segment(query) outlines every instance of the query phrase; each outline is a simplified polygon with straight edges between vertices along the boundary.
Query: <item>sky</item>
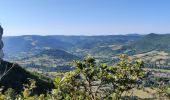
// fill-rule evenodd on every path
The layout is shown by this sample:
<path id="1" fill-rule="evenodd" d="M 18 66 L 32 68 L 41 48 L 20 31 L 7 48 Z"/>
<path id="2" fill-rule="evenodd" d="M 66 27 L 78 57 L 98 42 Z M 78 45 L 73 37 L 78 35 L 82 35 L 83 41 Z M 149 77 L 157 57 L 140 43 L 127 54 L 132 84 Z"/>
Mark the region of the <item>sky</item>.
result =
<path id="1" fill-rule="evenodd" d="M 170 0 L 0 0 L 0 22 L 4 30 L 4 35 L 7 36 L 30 35 L 104 35 L 125 34 L 137 33 L 139 34 L 158 33 L 162 34 L 166 33 L 170 33 Z"/>

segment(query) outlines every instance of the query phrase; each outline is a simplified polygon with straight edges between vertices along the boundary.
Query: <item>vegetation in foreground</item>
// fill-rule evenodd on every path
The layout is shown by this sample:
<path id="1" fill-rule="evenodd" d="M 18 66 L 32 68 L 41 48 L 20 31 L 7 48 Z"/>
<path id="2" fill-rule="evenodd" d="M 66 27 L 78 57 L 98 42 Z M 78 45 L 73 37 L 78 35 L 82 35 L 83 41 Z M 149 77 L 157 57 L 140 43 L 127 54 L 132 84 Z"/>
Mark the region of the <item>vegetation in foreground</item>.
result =
<path id="1" fill-rule="evenodd" d="M 50 90 L 54 87 L 53 84 L 52 80 L 39 74 L 35 72 L 29 72 L 24 69 L 18 65 L 16 64 L 10 63 L 5 61 L 1 61 L 0 70 L 0 85 L 3 86 L 3 90 L 2 92 L 6 91 L 9 87 L 10 88 L 14 89 L 17 94 L 22 92 L 23 88 L 23 84 L 27 84 L 29 82 L 28 78 L 34 79 L 36 82 L 36 84 L 34 85 L 38 86 L 34 89 L 33 93 L 35 94 L 39 94 L 44 93 L 48 90 Z"/>
<path id="2" fill-rule="evenodd" d="M 107 64 L 100 64 L 100 65 L 95 63 L 95 59 L 91 57 L 88 57 L 82 61 L 75 61 L 73 62 L 75 69 L 73 71 L 65 73 L 64 77 L 56 77 L 54 81 L 53 80 L 54 87 L 52 90 L 48 91 L 45 93 L 38 94 L 34 92 L 39 86 L 39 81 L 38 81 L 32 77 L 28 78 L 28 80 L 27 84 L 23 84 L 23 88 L 21 92 L 17 93 L 15 89 L 9 88 L 5 91 L 2 89 L 0 95 L 0 100 L 118 100 L 122 99 L 128 100 L 126 99 L 134 100 L 143 99 L 134 94 L 133 92 L 135 91 L 139 93 L 139 91 L 144 91 L 148 93 L 154 90 L 153 94 L 151 95 L 155 95 L 150 98 L 145 98 L 145 100 L 149 100 L 156 99 L 167 100 L 165 99 L 170 98 L 170 88 L 162 82 L 161 81 L 158 88 L 149 89 L 143 88 L 142 87 L 142 82 L 147 79 L 147 74 L 142 68 L 145 64 L 141 61 L 133 61 L 130 59 L 125 55 L 121 55 L 120 57 L 120 61 L 116 64 L 112 66 L 108 66 Z M 42 88 L 46 87 L 45 85 L 44 87 L 40 87 Z"/>

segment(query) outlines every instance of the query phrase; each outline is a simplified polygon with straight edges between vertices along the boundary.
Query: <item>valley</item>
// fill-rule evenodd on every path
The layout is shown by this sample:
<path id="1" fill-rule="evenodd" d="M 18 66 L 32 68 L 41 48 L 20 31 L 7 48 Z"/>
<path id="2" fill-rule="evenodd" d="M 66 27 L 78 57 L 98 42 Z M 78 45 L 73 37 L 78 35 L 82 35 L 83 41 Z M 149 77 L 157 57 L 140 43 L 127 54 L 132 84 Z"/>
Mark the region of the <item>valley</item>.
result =
<path id="1" fill-rule="evenodd" d="M 112 65 L 117 62 L 120 54 L 125 54 L 129 55 L 133 59 L 139 59 L 143 60 L 146 64 L 146 68 L 166 69 L 170 69 L 170 59 L 168 45 L 168 40 L 170 39 L 170 35 L 166 34 L 160 35 L 152 33 L 147 35 L 127 35 L 93 36 L 57 36 L 24 36 L 4 37 L 3 40 L 4 42 L 5 60 L 18 63 L 19 64 L 26 68 L 32 68 L 37 71 L 46 72 L 66 71 L 73 70 L 71 66 L 73 60 L 80 60 L 87 56 L 91 56 L 95 58 L 97 63 L 106 63 Z"/>
<path id="2" fill-rule="evenodd" d="M 113 35 L 111 36 L 23 36 L 5 37 L 3 38 L 4 44 L 5 61 L 6 60 L 13 62 L 15 62 L 27 68 L 34 68 L 43 71 L 60 71 L 69 70 L 70 65 L 71 67 L 71 62 L 74 60 L 80 60 L 87 56 L 92 56 L 99 62 L 113 64 L 112 57 L 116 56 L 128 50 L 124 45 L 127 45 L 139 39 L 144 36 L 136 35 Z"/>
<path id="3" fill-rule="evenodd" d="M 170 0 L 1 0 L 0 5 L 0 100 L 170 100 L 170 17 Z"/>
<path id="4" fill-rule="evenodd" d="M 167 34 L 163 35 L 160 35 L 161 38 L 156 37 L 159 35 L 151 33 L 147 35 L 132 35 L 94 36 L 29 36 L 7 37 L 3 38 L 5 46 L 4 47 L 5 52 L 5 56 L 4 60 L 11 61 L 9 62 L 20 64 L 18 65 L 30 72 L 30 74 L 34 76 L 34 75 L 40 79 L 47 80 L 47 84 L 51 85 L 50 80 L 55 80 L 59 78 L 63 77 L 69 73 L 74 72 L 79 69 L 75 65 L 75 60 L 78 65 L 79 61 L 87 63 L 85 62 L 86 57 L 92 57 L 95 61 L 96 66 L 108 65 L 110 69 L 111 68 L 121 62 L 120 55 L 128 55 L 128 61 L 133 64 L 139 61 L 144 61 L 144 66 L 143 64 L 142 69 L 146 74 L 146 78 L 142 81 L 142 86 L 144 86 L 143 90 L 141 90 L 136 87 L 127 93 L 123 92 L 123 96 L 128 96 L 132 93 L 139 98 L 154 98 L 154 95 L 157 93 L 160 82 L 163 81 L 165 85 L 170 85 L 170 58 L 168 46 L 169 44 L 166 42 L 169 38 L 167 39 Z M 142 97 L 141 94 L 148 94 L 144 97 Z M 156 38 L 158 42 L 153 42 Z M 19 48 L 14 48 L 14 46 L 19 46 Z M 96 84 L 101 84 L 99 80 Z M 165 45 L 168 48 L 164 48 Z M 163 42 L 162 40 L 167 40 Z M 94 85 L 94 90 L 96 88 Z M 51 88 L 52 86 L 48 87 Z M 104 87 L 107 88 L 108 86 Z"/>

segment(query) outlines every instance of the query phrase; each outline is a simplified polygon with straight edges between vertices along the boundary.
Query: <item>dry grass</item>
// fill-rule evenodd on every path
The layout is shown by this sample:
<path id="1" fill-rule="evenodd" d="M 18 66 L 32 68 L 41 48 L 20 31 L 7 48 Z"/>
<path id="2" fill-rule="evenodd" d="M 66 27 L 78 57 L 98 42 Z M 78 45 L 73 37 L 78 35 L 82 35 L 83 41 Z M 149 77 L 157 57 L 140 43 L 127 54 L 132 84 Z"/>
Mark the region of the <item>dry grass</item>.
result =
<path id="1" fill-rule="evenodd" d="M 126 93 L 127 92 L 123 93 L 123 96 L 135 96 L 142 99 L 146 99 L 150 98 L 151 99 L 155 98 L 156 89 L 146 88 L 142 89 L 138 90 L 140 89 L 133 89 L 129 91 Z"/>
<path id="2" fill-rule="evenodd" d="M 170 59 L 169 54 L 163 51 L 153 51 L 145 53 L 144 53 L 131 56 L 132 59 L 141 59 L 145 61 L 155 62 L 160 59 L 162 59 L 162 61 L 168 59 Z"/>

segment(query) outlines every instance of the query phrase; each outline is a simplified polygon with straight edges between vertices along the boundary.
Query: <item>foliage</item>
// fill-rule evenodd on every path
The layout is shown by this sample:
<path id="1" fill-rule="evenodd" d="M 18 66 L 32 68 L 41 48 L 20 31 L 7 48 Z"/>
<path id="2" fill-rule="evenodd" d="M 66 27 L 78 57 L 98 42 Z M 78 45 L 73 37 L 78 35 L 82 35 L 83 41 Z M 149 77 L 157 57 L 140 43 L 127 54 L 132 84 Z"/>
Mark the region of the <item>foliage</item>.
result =
<path id="1" fill-rule="evenodd" d="M 82 61 L 74 61 L 73 64 L 76 69 L 74 71 L 68 72 L 66 73 L 64 77 L 56 77 L 54 81 L 55 88 L 50 92 L 48 93 L 39 95 L 39 96 L 34 94 L 34 90 L 37 88 L 36 85 L 36 81 L 32 79 L 28 78 L 29 82 L 27 84 L 23 84 L 24 89 L 20 94 L 16 94 L 13 90 L 9 89 L 5 94 L 3 93 L 0 94 L 0 98 L 3 100 L 8 100 L 14 99 L 19 100 L 37 100 L 35 99 L 42 100 L 72 100 L 89 100 L 112 99 L 116 100 L 121 99 L 123 93 L 132 89 L 138 86 L 139 84 L 139 80 L 142 80 L 144 76 L 144 71 L 140 68 L 144 65 L 142 61 L 136 61 L 134 62 L 129 59 L 126 55 L 121 55 L 120 58 L 120 62 L 112 66 L 108 66 L 107 64 L 101 64 L 99 65 L 95 63 L 95 59 L 91 57 L 87 57 Z M 12 97 L 10 98 L 8 99 L 8 97 Z"/>
<path id="2" fill-rule="evenodd" d="M 159 88 L 157 90 L 158 98 L 161 99 L 170 99 L 170 86 L 167 85 L 166 86 L 162 80 L 159 85 Z"/>
<path id="3" fill-rule="evenodd" d="M 128 59 L 124 54 L 120 58 L 120 62 L 117 64 L 113 66 L 109 66 L 106 64 L 102 64 L 98 66 L 97 65 L 94 58 L 88 57 L 83 61 L 82 62 L 78 61 L 74 61 L 74 64 L 76 68 L 76 70 L 69 72 L 62 78 L 57 78 L 54 82 L 56 89 L 54 89 L 54 94 L 60 95 L 61 100 L 62 99 L 71 98 L 74 100 L 79 99 L 89 99 L 91 100 L 111 98 L 120 99 L 120 96 L 121 98 L 123 92 L 127 91 L 135 87 L 138 83 L 138 81 L 142 79 L 144 75 L 144 73 L 141 68 L 143 66 L 143 62 L 139 61 L 133 62 L 129 60 Z"/>

